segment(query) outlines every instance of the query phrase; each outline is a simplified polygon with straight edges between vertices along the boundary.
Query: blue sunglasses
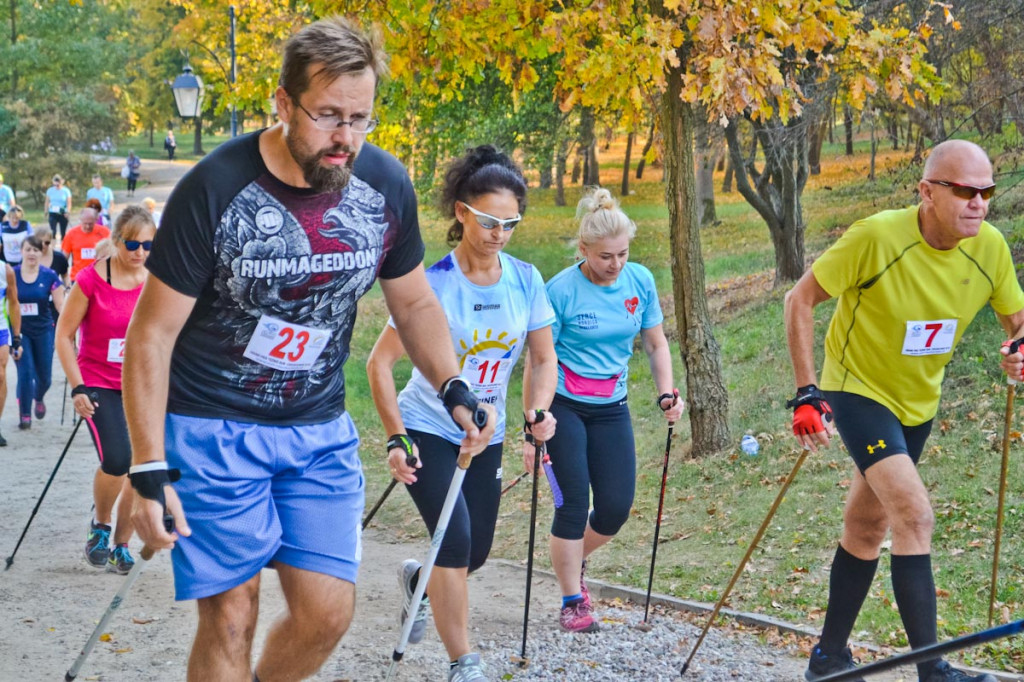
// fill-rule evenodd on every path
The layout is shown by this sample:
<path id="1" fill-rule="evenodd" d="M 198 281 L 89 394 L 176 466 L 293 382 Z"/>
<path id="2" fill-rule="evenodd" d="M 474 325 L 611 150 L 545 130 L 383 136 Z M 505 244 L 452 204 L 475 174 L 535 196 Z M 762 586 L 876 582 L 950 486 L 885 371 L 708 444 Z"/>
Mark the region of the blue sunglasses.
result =
<path id="1" fill-rule="evenodd" d="M 147 252 L 151 250 L 153 244 L 152 240 L 141 241 L 135 240 L 124 240 L 123 243 L 126 249 L 131 252 L 137 251 L 141 247 Z"/>

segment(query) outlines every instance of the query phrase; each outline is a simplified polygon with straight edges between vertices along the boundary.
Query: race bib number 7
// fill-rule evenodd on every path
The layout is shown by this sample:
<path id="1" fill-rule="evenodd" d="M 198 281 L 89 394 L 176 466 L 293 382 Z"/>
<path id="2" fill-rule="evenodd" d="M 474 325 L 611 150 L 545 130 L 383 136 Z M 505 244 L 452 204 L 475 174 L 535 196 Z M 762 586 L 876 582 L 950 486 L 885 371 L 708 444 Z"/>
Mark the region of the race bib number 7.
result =
<path id="1" fill-rule="evenodd" d="M 916 356 L 945 354 L 952 350 L 958 323 L 957 319 L 941 319 L 943 320 L 920 321 L 908 321 L 903 345 L 902 354 Z"/>
<path id="2" fill-rule="evenodd" d="M 263 314 L 243 354 L 247 358 L 274 369 L 285 371 L 295 371 L 310 370 L 324 350 L 332 332 L 286 322 Z"/>

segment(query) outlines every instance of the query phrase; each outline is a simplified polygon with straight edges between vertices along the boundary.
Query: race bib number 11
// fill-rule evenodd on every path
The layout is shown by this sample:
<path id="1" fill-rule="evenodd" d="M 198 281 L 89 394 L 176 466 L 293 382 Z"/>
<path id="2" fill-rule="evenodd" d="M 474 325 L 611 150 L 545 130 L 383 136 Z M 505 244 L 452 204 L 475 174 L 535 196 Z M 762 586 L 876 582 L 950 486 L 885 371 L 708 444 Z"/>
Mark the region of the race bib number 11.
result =
<path id="1" fill-rule="evenodd" d="M 247 358 L 274 369 L 285 371 L 294 371 L 309 370 L 313 366 L 329 340 L 331 332 L 286 322 L 263 314 L 243 354 Z"/>
<path id="2" fill-rule="evenodd" d="M 958 320 L 954 319 L 944 319 L 942 320 L 920 321 L 908 321 L 903 345 L 902 354 L 914 356 L 946 354 L 952 350 L 957 328 Z"/>

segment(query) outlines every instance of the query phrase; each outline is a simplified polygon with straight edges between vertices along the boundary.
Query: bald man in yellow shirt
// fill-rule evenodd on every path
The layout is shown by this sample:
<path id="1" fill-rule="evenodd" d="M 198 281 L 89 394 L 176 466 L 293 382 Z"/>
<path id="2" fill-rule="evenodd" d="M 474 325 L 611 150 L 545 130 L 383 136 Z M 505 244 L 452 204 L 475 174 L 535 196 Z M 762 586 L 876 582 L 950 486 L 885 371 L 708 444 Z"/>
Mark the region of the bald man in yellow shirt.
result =
<path id="1" fill-rule="evenodd" d="M 793 431 L 804 448 L 827 446 L 837 430 L 857 468 L 845 506 L 842 537 L 831 568 L 829 602 L 821 639 L 812 652 L 805 679 L 812 680 L 855 667 L 847 642 L 875 574 L 881 545 L 888 531 L 892 532 L 891 569 L 894 594 L 912 649 L 937 642 L 935 589 L 930 556 L 934 519 L 928 495 L 916 467 L 937 410 L 944 371 L 960 338 L 980 309 L 990 303 L 1010 339 L 1024 337 L 1024 294 L 1018 284 L 1009 248 L 1001 232 L 984 220 L 995 188 L 992 165 L 983 149 L 965 140 L 950 140 L 937 145 L 928 157 L 919 186 L 920 204 L 903 210 L 883 211 L 853 224 L 813 265 L 785 297 L 785 322 L 797 393 L 787 405 L 794 408 Z M 838 300 L 826 337 L 820 390 L 814 364 L 813 307 L 835 296 Z M 997 682 L 990 674 L 970 676 L 938 658 L 917 665 L 920 682 Z M 1020 353 L 1003 360 L 1004 369 L 1021 376 Z"/>

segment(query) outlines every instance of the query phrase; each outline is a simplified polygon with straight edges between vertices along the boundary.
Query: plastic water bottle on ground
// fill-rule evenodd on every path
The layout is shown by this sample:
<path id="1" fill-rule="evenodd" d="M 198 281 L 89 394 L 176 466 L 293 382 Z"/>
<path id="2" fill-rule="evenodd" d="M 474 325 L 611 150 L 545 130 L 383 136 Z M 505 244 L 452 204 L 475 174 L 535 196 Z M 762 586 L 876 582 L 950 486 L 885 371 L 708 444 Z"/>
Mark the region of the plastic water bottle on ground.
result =
<path id="1" fill-rule="evenodd" d="M 750 456 L 756 456 L 759 451 L 759 443 L 754 436 L 747 434 L 741 440 L 741 448 L 744 453 Z"/>

